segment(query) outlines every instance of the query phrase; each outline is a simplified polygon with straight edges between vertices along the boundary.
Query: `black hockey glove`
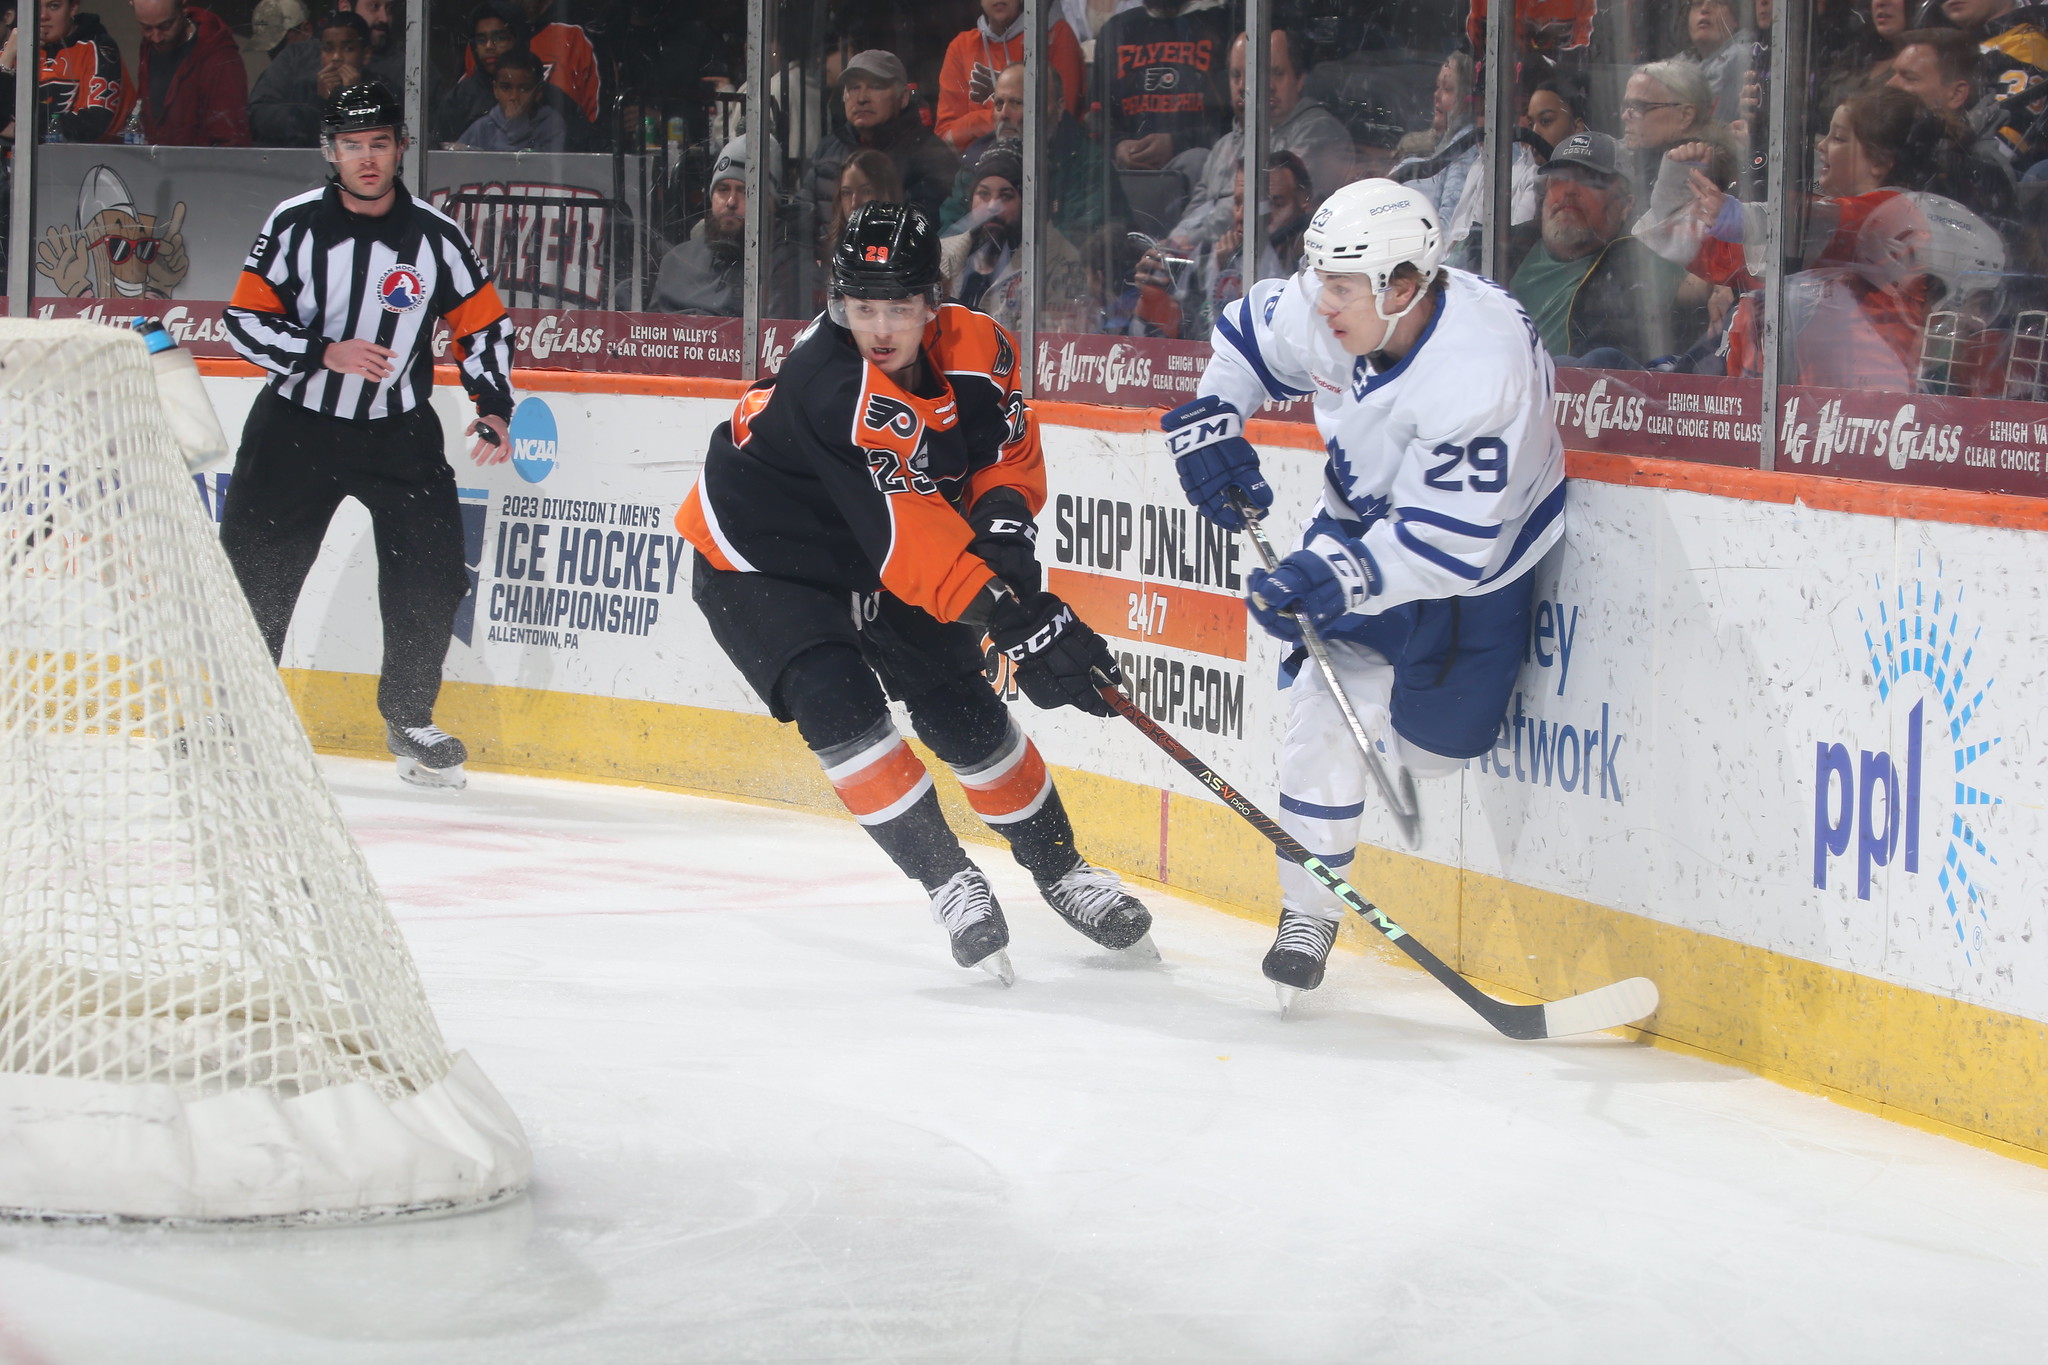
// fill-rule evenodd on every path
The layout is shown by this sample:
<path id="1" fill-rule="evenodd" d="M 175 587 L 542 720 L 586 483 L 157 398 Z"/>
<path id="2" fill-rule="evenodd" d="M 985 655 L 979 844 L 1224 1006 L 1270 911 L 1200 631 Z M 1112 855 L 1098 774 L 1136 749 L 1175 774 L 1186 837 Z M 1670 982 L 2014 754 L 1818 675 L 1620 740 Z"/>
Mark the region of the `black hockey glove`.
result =
<path id="1" fill-rule="evenodd" d="M 1070 606 L 1051 593 L 1040 592 L 1021 600 L 1005 600 L 996 607 L 987 630 L 994 644 L 1012 660 L 1018 685 L 1033 703 L 1044 710 L 1069 705 L 1093 715 L 1107 716 L 1113 713 L 1097 691 L 1096 670 L 1114 685 L 1122 682 L 1120 670 L 1103 640 L 1074 614 Z"/>
<path id="2" fill-rule="evenodd" d="M 1036 526 L 1021 494 L 1007 488 L 995 488 L 980 498 L 967 518 L 976 534 L 968 549 L 986 563 L 1021 598 L 1032 598 L 1042 587 L 1042 572 L 1035 556 Z"/>

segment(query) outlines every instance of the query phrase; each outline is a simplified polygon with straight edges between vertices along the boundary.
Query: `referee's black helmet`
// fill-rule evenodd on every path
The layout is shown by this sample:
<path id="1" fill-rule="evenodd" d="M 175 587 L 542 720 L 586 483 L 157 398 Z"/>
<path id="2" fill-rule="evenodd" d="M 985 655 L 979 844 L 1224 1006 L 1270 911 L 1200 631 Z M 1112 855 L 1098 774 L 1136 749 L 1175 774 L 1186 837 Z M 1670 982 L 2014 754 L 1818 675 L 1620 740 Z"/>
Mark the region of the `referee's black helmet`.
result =
<path id="1" fill-rule="evenodd" d="M 403 112 L 397 97 L 381 82 L 367 81 L 344 87 L 330 98 L 322 113 L 321 126 L 323 141 L 339 134 L 390 128 L 396 137 L 404 138 Z"/>
<path id="2" fill-rule="evenodd" d="M 833 255 L 831 292 L 840 297 L 885 300 L 933 294 L 941 282 L 939 236 L 930 216 L 914 205 L 872 202 L 857 207 L 849 216 Z"/>

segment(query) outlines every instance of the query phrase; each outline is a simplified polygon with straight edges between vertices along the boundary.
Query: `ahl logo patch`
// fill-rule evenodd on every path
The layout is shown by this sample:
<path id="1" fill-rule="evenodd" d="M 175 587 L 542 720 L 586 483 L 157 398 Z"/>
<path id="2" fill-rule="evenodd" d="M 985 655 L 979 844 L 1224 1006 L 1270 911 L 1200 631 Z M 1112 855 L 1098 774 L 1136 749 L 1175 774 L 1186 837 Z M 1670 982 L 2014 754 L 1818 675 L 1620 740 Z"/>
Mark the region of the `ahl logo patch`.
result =
<path id="1" fill-rule="evenodd" d="M 420 274 L 414 265 L 398 264 L 386 271 L 378 283 L 378 294 L 386 311 L 397 313 L 410 312 L 425 303 L 425 292 Z"/>

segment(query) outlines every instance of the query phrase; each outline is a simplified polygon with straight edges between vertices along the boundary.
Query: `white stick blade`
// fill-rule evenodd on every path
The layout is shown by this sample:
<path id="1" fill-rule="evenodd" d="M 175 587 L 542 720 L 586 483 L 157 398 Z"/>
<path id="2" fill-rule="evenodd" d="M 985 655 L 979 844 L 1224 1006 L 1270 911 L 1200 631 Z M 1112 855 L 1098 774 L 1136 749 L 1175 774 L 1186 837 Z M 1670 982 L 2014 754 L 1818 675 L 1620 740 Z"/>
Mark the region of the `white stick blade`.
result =
<path id="1" fill-rule="evenodd" d="M 1563 1000 L 1544 1005 L 1545 1036 L 1553 1038 L 1608 1029 L 1644 1018 L 1658 1007 L 1659 995 L 1656 985 L 1647 978 L 1636 976 Z"/>

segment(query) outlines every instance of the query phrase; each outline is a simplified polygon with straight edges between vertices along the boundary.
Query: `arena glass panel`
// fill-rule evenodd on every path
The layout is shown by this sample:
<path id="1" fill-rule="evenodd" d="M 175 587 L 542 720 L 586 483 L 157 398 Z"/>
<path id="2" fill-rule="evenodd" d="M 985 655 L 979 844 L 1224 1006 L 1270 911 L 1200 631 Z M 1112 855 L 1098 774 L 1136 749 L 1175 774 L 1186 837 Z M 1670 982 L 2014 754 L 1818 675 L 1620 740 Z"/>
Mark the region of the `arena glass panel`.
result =
<path id="1" fill-rule="evenodd" d="M 606 6 L 591 0 L 486 0 L 433 6 L 427 26 L 424 195 L 465 227 L 516 321 L 515 366 L 738 378 L 746 278 L 744 144 L 732 145 L 740 126 L 746 23 L 744 0 L 641 0 Z"/>
<path id="2" fill-rule="evenodd" d="M 1789 471 L 2044 496 L 2048 491 L 2048 286 L 2044 280 L 2043 189 L 2048 189 L 2048 38 L 2035 11 L 1960 1 L 1913 29 L 1915 8 L 1879 3 L 1867 24 L 1853 24 L 1827 6 L 1802 7 L 1787 17 L 1807 58 L 1809 98 L 1795 107 L 1785 144 L 1804 192 L 1790 197 L 1784 217 L 1783 339 L 1780 345 L 1776 468 Z"/>
<path id="3" fill-rule="evenodd" d="M 245 257 L 271 207 L 287 193 L 319 184 L 326 170 L 313 147 L 254 147 L 249 82 L 242 79 L 242 51 L 257 39 L 238 35 L 215 13 L 145 5 L 140 12 L 124 2 L 58 15 L 41 64 L 33 129 L 33 208 L 24 253 L 31 316 L 123 322 L 141 315 L 159 316 L 177 340 L 202 355 L 233 355 L 219 321 Z M 145 82 L 171 48 L 196 63 L 209 61 L 207 83 L 185 82 L 172 102 L 161 88 L 152 99 Z M 8 78 L 8 121 L 13 122 L 14 79 Z M 352 31 L 363 53 L 369 41 Z"/>
<path id="4" fill-rule="evenodd" d="M 1453 236 L 1479 248 L 1453 249 L 1453 263 L 1493 273 L 1523 305 L 1557 368 L 1555 417 L 1568 448 L 1754 467 L 1762 450 L 1764 392 L 1755 367 L 1729 366 L 1730 319 L 1764 319 L 1766 260 L 1734 261 L 1704 250 L 1691 215 L 1696 195 L 1712 191 L 1737 204 L 1762 201 L 1765 133 L 1759 111 L 1770 55 L 1748 0 L 1635 0 L 1622 4 L 1522 3 L 1496 33 L 1513 57 L 1502 99 L 1515 118 L 1505 251 L 1485 250 L 1483 226 L 1466 227 L 1474 212 L 1438 194 Z M 1488 16 L 1481 2 L 1468 21 L 1466 39 L 1484 41 Z M 1490 177 L 1476 204 L 1482 219 L 1495 191 Z"/>
<path id="5" fill-rule="evenodd" d="M 1208 354 L 1206 321 L 1194 313 L 1205 284 L 1196 254 L 1174 238 L 1178 224 L 1195 212 L 1206 172 L 1234 163 L 1239 153 L 1231 100 L 1230 53 L 1244 25 L 1245 3 L 1235 2 L 1162 16 L 1140 8 L 1110 13 L 1110 6 L 1063 7 L 1039 20 L 1048 78 L 1037 123 L 1042 132 L 1032 158 L 1033 184 L 1045 202 L 1023 205 L 1032 218 L 1033 384 L 1039 398 L 1144 407 L 1172 407 L 1190 397 Z M 954 253 L 968 263 L 952 283 L 958 297 L 1000 295 L 1005 309 L 1020 310 L 1025 302 L 1006 282 L 1001 267 L 1005 226 L 988 220 L 987 178 L 977 184 L 986 211 L 961 227 Z M 1064 65 L 1071 44 L 1088 64 L 1083 97 L 1075 101 Z"/>
<path id="6" fill-rule="evenodd" d="M 760 374 L 774 374 L 803 326 L 825 308 L 832 250 L 849 213 L 867 202 L 907 202 L 922 208 L 942 231 L 952 226 L 964 149 L 984 140 L 990 120 L 987 86 L 1021 43 L 993 41 L 967 52 L 980 10 L 969 0 L 922 6 L 833 3 L 829 0 L 769 0 L 761 5 L 767 93 L 761 109 L 771 138 L 765 172 L 776 203 L 774 219 L 762 221 L 758 351 Z"/>

